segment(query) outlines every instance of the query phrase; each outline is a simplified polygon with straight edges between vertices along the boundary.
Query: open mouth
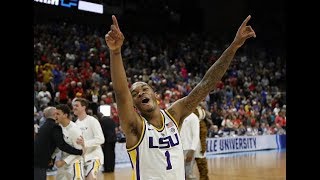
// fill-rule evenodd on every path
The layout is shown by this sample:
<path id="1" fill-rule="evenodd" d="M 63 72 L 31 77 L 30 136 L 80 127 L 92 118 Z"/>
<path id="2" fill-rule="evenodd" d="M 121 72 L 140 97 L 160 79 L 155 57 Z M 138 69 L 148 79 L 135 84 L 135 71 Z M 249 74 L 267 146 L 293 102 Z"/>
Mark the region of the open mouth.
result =
<path id="1" fill-rule="evenodd" d="M 145 104 L 149 102 L 151 100 L 148 98 L 144 98 L 142 101 L 143 104 Z"/>

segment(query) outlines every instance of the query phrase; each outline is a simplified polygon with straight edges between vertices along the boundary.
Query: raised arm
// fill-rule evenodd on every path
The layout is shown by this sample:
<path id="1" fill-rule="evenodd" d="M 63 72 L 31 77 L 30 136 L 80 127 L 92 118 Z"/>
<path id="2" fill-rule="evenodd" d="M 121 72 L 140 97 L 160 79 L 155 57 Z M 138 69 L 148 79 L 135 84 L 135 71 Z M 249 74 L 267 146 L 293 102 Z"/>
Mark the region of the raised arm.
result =
<path id="1" fill-rule="evenodd" d="M 244 43 L 248 38 L 257 36 L 251 26 L 247 26 L 247 22 L 250 20 L 251 16 L 249 15 L 243 22 L 239 28 L 233 41 L 227 49 L 223 53 L 220 57 L 208 70 L 198 85 L 191 91 L 189 95 L 175 102 L 172 106 L 168 108 L 169 113 L 177 120 L 180 126 L 184 118 L 189 115 L 197 106 L 211 91 L 215 89 L 217 82 L 220 81 L 223 76 L 228 68 L 236 52 Z"/>
<path id="2" fill-rule="evenodd" d="M 122 59 L 121 52 L 121 47 L 123 44 L 124 36 L 120 30 L 116 17 L 112 16 L 113 23 L 111 26 L 111 30 L 106 34 L 105 39 L 107 45 L 108 45 L 110 52 L 110 59 L 111 77 L 115 94 L 116 101 L 119 114 L 120 124 L 126 135 L 127 141 L 127 145 L 130 146 L 131 142 L 134 144 L 139 140 L 135 137 L 140 137 L 138 133 L 141 133 L 142 127 L 142 122 L 137 120 L 140 118 L 136 112 L 135 113 L 132 97 L 129 89 L 126 75 Z"/>

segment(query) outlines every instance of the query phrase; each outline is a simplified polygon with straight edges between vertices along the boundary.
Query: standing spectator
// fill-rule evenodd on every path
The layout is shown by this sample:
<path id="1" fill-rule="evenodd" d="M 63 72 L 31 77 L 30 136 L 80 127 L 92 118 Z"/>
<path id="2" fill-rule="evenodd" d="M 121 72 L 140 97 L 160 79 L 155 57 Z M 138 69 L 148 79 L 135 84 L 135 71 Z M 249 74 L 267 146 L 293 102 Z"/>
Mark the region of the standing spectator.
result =
<path id="1" fill-rule="evenodd" d="M 45 85 L 51 96 L 55 96 L 55 95 L 57 91 L 57 89 L 54 83 L 53 77 L 50 77 L 49 80 L 49 82 L 45 84 Z M 51 102 L 51 106 L 54 102 L 54 98 L 51 98 L 50 100 Z"/>
<path id="2" fill-rule="evenodd" d="M 37 98 L 39 102 L 40 108 L 47 107 L 47 106 L 51 104 L 49 104 L 52 98 L 52 97 L 49 91 L 47 91 L 47 87 L 44 85 L 42 85 L 42 88 L 40 92 L 38 93 Z"/>
<path id="3" fill-rule="evenodd" d="M 283 109 L 281 109 L 278 114 L 275 118 L 275 123 L 280 125 L 282 128 L 286 129 L 286 121 L 285 110 Z"/>
<path id="4" fill-rule="evenodd" d="M 218 128 L 220 128 L 223 120 L 222 113 L 222 109 L 218 107 L 216 106 L 218 105 L 213 105 L 211 109 L 211 119 L 213 123 L 213 124 L 218 126 Z"/>
<path id="5" fill-rule="evenodd" d="M 69 83 L 68 83 L 65 81 L 63 81 L 58 87 L 59 95 L 58 102 L 63 103 L 61 104 L 66 104 L 68 101 L 68 93 Z"/>
<path id="6" fill-rule="evenodd" d="M 114 172 L 115 162 L 115 144 L 117 139 L 116 138 L 116 133 L 115 128 L 116 130 L 116 125 L 115 123 L 110 116 L 107 116 L 100 111 L 102 109 L 99 109 L 99 113 L 101 113 L 101 117 L 102 116 L 100 121 L 101 125 L 105 140 L 105 143 L 103 144 L 104 162 L 104 171 L 102 172 Z"/>

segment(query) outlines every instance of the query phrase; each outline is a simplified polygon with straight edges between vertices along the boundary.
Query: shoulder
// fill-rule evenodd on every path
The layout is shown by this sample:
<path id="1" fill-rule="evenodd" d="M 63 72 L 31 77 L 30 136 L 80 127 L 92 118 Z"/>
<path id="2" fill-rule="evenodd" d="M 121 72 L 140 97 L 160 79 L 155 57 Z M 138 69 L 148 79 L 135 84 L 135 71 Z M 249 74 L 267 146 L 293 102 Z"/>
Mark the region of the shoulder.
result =
<path id="1" fill-rule="evenodd" d="M 97 121 L 99 120 L 94 117 L 95 116 L 88 115 L 87 114 L 86 120 L 91 121 Z"/>
<path id="2" fill-rule="evenodd" d="M 93 125 L 94 126 L 101 125 L 99 121 L 99 120 L 92 116 L 88 115 L 86 118 L 86 122 L 85 123 L 90 126 Z"/>
<path id="3" fill-rule="evenodd" d="M 195 113 L 191 113 L 189 116 L 195 119 L 198 119 L 198 117 Z"/>
<path id="4" fill-rule="evenodd" d="M 61 132 L 62 134 L 62 130 L 61 126 L 55 123 L 53 124 L 52 125 L 52 131 Z"/>
<path id="5" fill-rule="evenodd" d="M 101 117 L 100 121 L 103 122 L 104 121 L 108 121 L 110 117 L 104 116 L 102 117 Z"/>
<path id="6" fill-rule="evenodd" d="M 185 119 L 186 120 L 196 120 L 194 119 L 198 120 L 198 116 L 196 114 L 192 113 L 188 115 Z"/>
<path id="7" fill-rule="evenodd" d="M 79 127 L 75 122 L 71 121 L 70 120 L 71 129 L 81 129 Z"/>
<path id="8" fill-rule="evenodd" d="M 74 122 L 75 124 L 79 124 L 80 122 L 79 118 L 78 120 L 77 118 Z"/>

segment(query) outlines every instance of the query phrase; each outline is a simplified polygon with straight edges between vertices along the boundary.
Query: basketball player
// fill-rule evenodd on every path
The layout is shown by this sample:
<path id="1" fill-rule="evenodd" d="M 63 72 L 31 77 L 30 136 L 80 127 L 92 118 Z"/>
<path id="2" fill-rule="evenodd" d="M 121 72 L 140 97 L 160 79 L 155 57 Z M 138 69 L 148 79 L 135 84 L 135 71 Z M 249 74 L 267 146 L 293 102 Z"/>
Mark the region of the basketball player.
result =
<path id="1" fill-rule="evenodd" d="M 190 115 L 185 118 L 180 131 L 182 146 L 183 144 L 183 148 L 185 159 L 185 168 L 186 180 L 189 180 L 197 178 L 196 177 L 193 172 L 195 161 L 195 152 L 200 142 L 200 133 L 199 120 L 198 116 L 194 113 L 191 113 Z"/>
<path id="2" fill-rule="evenodd" d="M 100 167 L 104 162 L 104 157 L 103 152 L 101 146 L 105 141 L 101 126 L 98 120 L 92 116 L 86 114 L 86 110 L 89 104 L 87 100 L 82 98 L 76 98 L 72 104 L 74 113 L 78 118 L 75 123 L 79 126 L 82 131 L 82 135 L 84 140 L 84 144 L 86 149 L 86 152 L 84 156 L 84 168 L 86 180 L 97 180 L 98 172 L 99 174 Z"/>
<path id="3" fill-rule="evenodd" d="M 140 180 L 153 179 L 178 180 L 185 179 L 184 158 L 181 140 L 178 130 L 181 126 L 184 120 L 210 92 L 215 88 L 217 83 L 223 76 L 230 64 L 236 52 L 244 43 L 248 38 L 256 36 L 254 31 L 251 27 L 246 25 L 251 16 L 247 17 L 239 28 L 233 41 L 216 62 L 211 66 L 197 86 L 191 91 L 189 95 L 180 99 L 175 102 L 166 110 L 161 110 L 157 102 L 156 95 L 152 88 L 145 82 L 136 82 L 129 88 L 121 54 L 121 47 L 123 44 L 124 36 L 120 30 L 116 17 L 112 16 L 113 23 L 110 30 L 104 37 L 110 51 L 110 57 L 111 77 L 115 94 L 119 114 L 120 124 L 123 129 L 126 136 L 126 145 L 131 161 L 133 169 L 133 175 L 132 179 Z"/>
<path id="4" fill-rule="evenodd" d="M 59 180 L 69 180 L 73 179 L 78 180 L 84 180 L 83 165 L 83 159 L 81 155 L 72 155 L 65 152 L 61 152 L 61 160 L 56 160 L 55 164 L 58 168 L 56 179 Z M 66 105 L 65 104 L 61 104 L 56 106 L 56 119 L 62 128 L 62 131 L 64 136 L 64 140 L 70 145 L 78 149 L 82 149 L 82 146 L 76 143 L 77 142 L 77 138 L 80 138 L 82 134 L 81 129 L 73 122 L 69 119 L 70 112 L 70 108 Z"/>

